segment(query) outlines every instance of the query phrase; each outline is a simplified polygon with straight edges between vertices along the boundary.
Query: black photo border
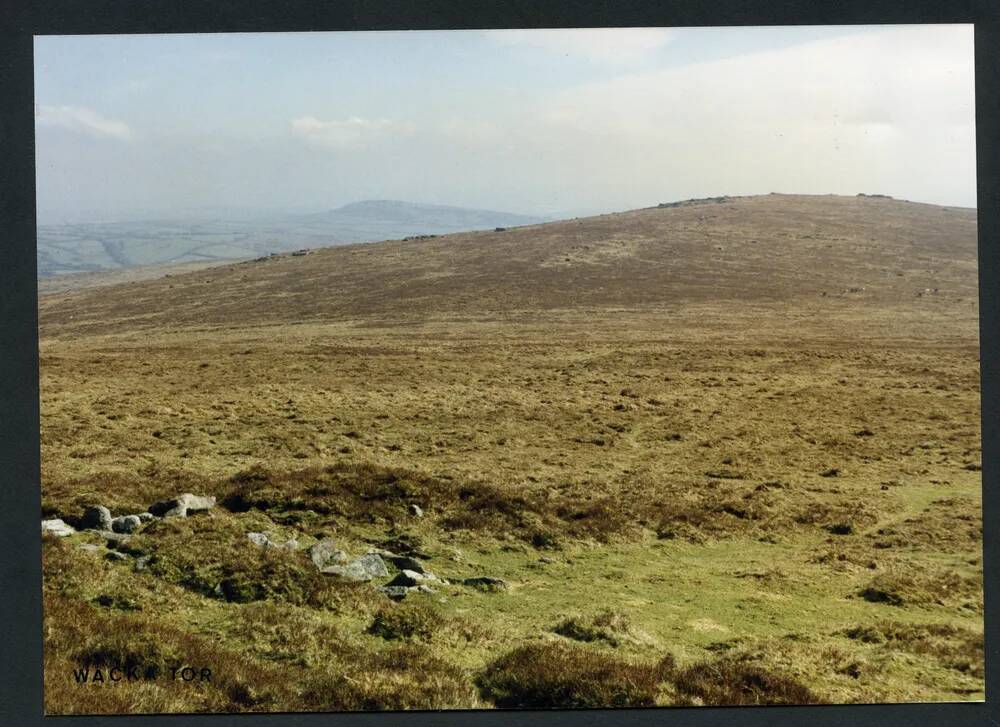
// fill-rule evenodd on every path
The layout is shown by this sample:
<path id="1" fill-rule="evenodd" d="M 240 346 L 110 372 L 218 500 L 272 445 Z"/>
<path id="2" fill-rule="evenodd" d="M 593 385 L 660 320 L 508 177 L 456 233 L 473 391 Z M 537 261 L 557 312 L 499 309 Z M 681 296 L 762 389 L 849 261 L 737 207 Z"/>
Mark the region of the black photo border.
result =
<path id="1" fill-rule="evenodd" d="M 24 726 L 62 722 L 82 727 L 99 724 L 252 726 L 307 725 L 560 725 L 832 725 L 1000 725 L 1000 611 L 997 607 L 1000 559 L 996 546 L 1000 500 L 996 487 L 1000 468 L 1000 349 L 992 333 L 1000 331 L 1000 193 L 997 145 L 1000 131 L 1000 0 L 710 0 L 371 0 L 9 0 L 0 7 L 0 406 L 0 693 L 0 724 Z M 34 151 L 33 40 L 34 35 L 351 30 L 866 24 L 971 23 L 975 25 L 976 117 L 979 246 L 986 664 L 986 701 L 981 703 L 845 705 L 826 706 L 535 711 L 453 711 L 431 712 L 43 717 L 39 417 Z"/>

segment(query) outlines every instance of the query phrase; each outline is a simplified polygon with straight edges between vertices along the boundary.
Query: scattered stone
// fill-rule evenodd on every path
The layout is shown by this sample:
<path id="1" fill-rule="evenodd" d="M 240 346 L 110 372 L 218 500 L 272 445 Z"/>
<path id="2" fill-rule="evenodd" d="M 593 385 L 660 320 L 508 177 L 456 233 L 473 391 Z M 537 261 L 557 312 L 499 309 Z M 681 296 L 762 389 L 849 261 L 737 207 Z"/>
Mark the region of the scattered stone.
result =
<path id="1" fill-rule="evenodd" d="M 370 581 L 374 578 L 388 576 L 388 571 L 382 558 L 376 554 L 368 554 L 344 565 L 332 565 L 322 568 L 321 572 L 326 575 L 334 575 L 349 580 L 360 582 Z"/>
<path id="2" fill-rule="evenodd" d="M 421 592 L 431 594 L 435 593 L 434 589 L 429 586 L 430 585 L 425 584 L 421 584 L 412 589 Z"/>
<path id="3" fill-rule="evenodd" d="M 110 531 L 112 528 L 112 517 L 109 509 L 103 506 L 98 505 L 88 507 L 84 512 L 80 522 L 80 527 L 86 529 L 94 529 L 102 531 Z"/>
<path id="4" fill-rule="evenodd" d="M 145 571 L 152 559 L 152 555 L 143 555 L 136 559 L 135 564 L 135 571 Z"/>
<path id="5" fill-rule="evenodd" d="M 258 532 L 251 532 L 247 534 L 247 538 L 253 543 L 258 546 L 265 547 L 271 543 L 269 537 L 266 533 Z"/>
<path id="6" fill-rule="evenodd" d="M 390 574 L 381 556 L 374 554 L 367 554 L 353 561 L 351 565 L 356 565 L 362 568 L 373 577 L 386 577 Z"/>
<path id="7" fill-rule="evenodd" d="M 409 510 L 411 514 L 418 518 L 422 518 L 424 514 L 422 509 L 418 504 L 411 503 L 409 506 Z"/>
<path id="8" fill-rule="evenodd" d="M 283 543 L 278 543 L 271 540 L 269 534 L 264 532 L 249 532 L 246 537 L 253 543 L 261 547 L 268 548 L 282 549 L 292 551 L 299 549 L 297 540 L 293 538 Z"/>
<path id="9" fill-rule="evenodd" d="M 81 543 L 77 545 L 80 549 L 86 552 L 95 553 L 100 551 L 103 549 L 99 546 L 94 544 L 88 543 Z"/>
<path id="10" fill-rule="evenodd" d="M 136 515 L 139 519 L 143 523 L 151 521 L 155 519 L 155 517 L 152 513 L 148 512 L 143 512 Z"/>
<path id="11" fill-rule="evenodd" d="M 474 587 L 481 590 L 488 591 L 502 591 L 507 590 L 507 585 L 505 581 L 499 578 L 486 576 L 475 577 L 467 578 L 462 581 L 463 585 Z"/>
<path id="12" fill-rule="evenodd" d="M 207 511 L 215 506 L 215 497 L 209 496 L 196 496 L 190 493 L 185 493 L 177 497 L 155 503 L 149 507 L 150 514 L 166 518 L 175 517 L 185 517 L 193 513 Z"/>
<path id="13" fill-rule="evenodd" d="M 136 515 L 119 516 L 113 519 L 111 525 L 112 532 L 121 533 L 131 533 L 138 529 L 142 523 L 141 519 Z"/>
<path id="14" fill-rule="evenodd" d="M 348 560 L 347 554 L 342 550 L 337 548 L 334 542 L 328 538 L 316 543 L 309 548 L 309 557 L 317 568 L 321 570 L 326 567 L 332 565 L 344 565 Z"/>
<path id="15" fill-rule="evenodd" d="M 122 561 L 127 560 L 127 556 L 123 553 L 115 550 L 109 550 L 105 555 L 105 559 L 111 561 Z"/>
<path id="16" fill-rule="evenodd" d="M 73 534 L 77 531 L 60 519 L 41 520 L 41 530 L 42 534 L 49 534 L 58 537 L 65 537 Z"/>

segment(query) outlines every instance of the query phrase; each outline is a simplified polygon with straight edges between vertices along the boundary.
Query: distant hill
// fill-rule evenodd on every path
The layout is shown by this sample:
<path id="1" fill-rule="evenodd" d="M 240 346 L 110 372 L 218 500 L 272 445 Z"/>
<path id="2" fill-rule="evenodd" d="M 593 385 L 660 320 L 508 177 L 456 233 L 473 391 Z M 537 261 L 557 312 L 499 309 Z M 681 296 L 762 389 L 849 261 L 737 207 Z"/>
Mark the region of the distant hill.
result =
<path id="1" fill-rule="evenodd" d="M 146 266 L 236 260 L 295 250 L 422 235 L 450 233 L 538 223 L 541 219 L 502 212 L 384 200 L 358 202 L 319 214 L 281 216 L 259 220 L 184 219 L 160 221 L 51 225 L 38 226 L 38 270 L 41 278 L 72 273 L 89 273 Z"/>
<path id="2" fill-rule="evenodd" d="M 144 281 L 43 297 L 39 306 L 43 331 L 108 331 L 195 326 L 244 326 L 306 321 L 335 321 L 441 315 L 486 316 L 522 311 L 611 309 L 643 306 L 675 309 L 688 303 L 778 304 L 792 312 L 796 301 L 863 306 L 975 306 L 978 294 L 976 210 L 872 197 L 767 195 L 703 200 L 538 225 L 324 249 L 305 254 L 288 254 Z"/>
<path id="3" fill-rule="evenodd" d="M 543 222 L 542 218 L 519 215 L 502 212 L 449 206 L 421 204 L 390 200 L 368 200 L 349 204 L 332 211 L 306 216 L 305 220 L 327 223 L 398 226 L 400 230 L 421 227 L 449 230 L 453 232 L 483 229 L 499 226 L 516 226 Z"/>

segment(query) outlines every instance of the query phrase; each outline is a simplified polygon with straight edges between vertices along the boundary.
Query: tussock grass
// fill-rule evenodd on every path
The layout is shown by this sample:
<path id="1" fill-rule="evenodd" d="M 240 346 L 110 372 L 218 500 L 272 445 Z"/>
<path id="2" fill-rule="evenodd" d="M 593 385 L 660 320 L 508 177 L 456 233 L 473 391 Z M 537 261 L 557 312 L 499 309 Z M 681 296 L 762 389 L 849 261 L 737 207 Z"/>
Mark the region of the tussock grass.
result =
<path id="1" fill-rule="evenodd" d="M 613 647 L 617 647 L 624 643 L 638 643 L 648 640 L 637 634 L 628 615 L 619 611 L 605 610 L 588 619 L 583 617 L 571 617 L 563 620 L 552 629 L 554 633 L 576 641 L 587 642 L 602 641 Z"/>
<path id="2" fill-rule="evenodd" d="M 871 535 L 875 549 L 896 549 L 935 548 L 958 552 L 969 550 L 980 550 L 982 543 L 982 518 L 979 504 L 969 498 L 948 497 L 935 500 L 925 510 L 914 516 L 906 518 L 899 522 L 879 529 Z"/>
<path id="3" fill-rule="evenodd" d="M 901 649 L 911 653 L 934 657 L 942 666 L 979 678 L 983 678 L 985 662 L 983 633 L 950 624 L 915 624 L 886 621 L 871 625 L 863 625 L 849 628 L 843 632 L 847 637 L 864 643 L 880 646 L 885 650 Z"/>
<path id="4" fill-rule="evenodd" d="M 407 605 L 394 608 L 386 608 L 378 610 L 367 632 L 387 640 L 408 640 L 412 639 L 429 640 L 444 626 L 445 621 L 438 613 L 421 605 L 413 606 Z"/>
<path id="5" fill-rule="evenodd" d="M 268 711 L 285 708 L 296 701 L 286 673 L 260 662 L 238 649 L 222 645 L 218 641 L 167 625 L 154 615 L 120 613 L 78 602 L 49 590 L 45 600 L 45 689 L 47 714 L 104 714 L 209 711 L 223 712 Z M 112 667 L 127 670 L 134 667 L 141 679 L 101 685 L 77 684 L 72 670 L 101 668 L 106 676 Z M 171 668 L 186 665 L 199 669 L 208 665 L 212 670 L 210 680 L 185 683 L 180 678 L 172 679 Z"/>
<path id="6" fill-rule="evenodd" d="M 895 606 L 927 606 L 932 605 L 961 608 L 981 613 L 983 608 L 982 576 L 965 576 L 952 570 L 940 569 L 921 572 L 895 571 L 876 575 L 858 594 L 867 601 Z"/>
<path id="7" fill-rule="evenodd" d="M 430 654 L 419 646 L 405 645 L 396 649 L 358 654 L 352 662 L 341 664 L 339 670 L 312 676 L 306 680 L 302 697 L 304 708 L 314 711 L 369 711 L 423 709 L 476 708 L 482 704 L 468 675 L 460 669 Z"/>
<path id="8" fill-rule="evenodd" d="M 672 673 L 675 664 L 670 656 L 665 657 L 658 663 L 638 662 L 591 649 L 555 643 L 537 643 L 519 647 L 497 659 L 480 674 L 478 681 L 484 695 L 494 701 L 498 707 L 513 708 L 647 707 L 656 705 L 664 682 Z"/>
<path id="9" fill-rule="evenodd" d="M 774 705 L 817 704 L 824 701 L 798 680 L 787 675 L 772 671 L 760 665 L 743 661 L 737 658 L 723 657 L 717 659 L 698 663 L 681 670 L 675 675 L 674 684 L 680 696 L 679 704 L 700 704 L 710 706 L 733 706 L 770 704 Z"/>

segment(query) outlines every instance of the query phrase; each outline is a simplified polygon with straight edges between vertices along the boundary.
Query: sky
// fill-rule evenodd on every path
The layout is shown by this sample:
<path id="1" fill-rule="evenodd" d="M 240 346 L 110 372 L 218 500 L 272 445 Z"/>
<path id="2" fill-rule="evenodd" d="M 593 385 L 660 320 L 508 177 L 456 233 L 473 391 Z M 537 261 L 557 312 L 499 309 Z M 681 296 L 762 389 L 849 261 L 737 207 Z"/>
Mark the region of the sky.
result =
<path id="1" fill-rule="evenodd" d="M 181 217 L 205 211 L 223 216 L 322 211 L 364 199 L 391 199 L 498 210 L 560 218 L 642 207 L 693 197 L 782 193 L 837 194 L 878 193 L 921 202 L 972 207 L 976 204 L 973 34 L 972 25 L 780 27 L 62 36 L 35 37 L 36 173 L 40 224 Z"/>

